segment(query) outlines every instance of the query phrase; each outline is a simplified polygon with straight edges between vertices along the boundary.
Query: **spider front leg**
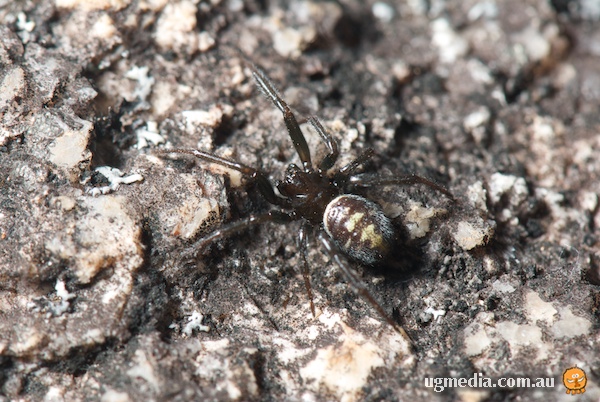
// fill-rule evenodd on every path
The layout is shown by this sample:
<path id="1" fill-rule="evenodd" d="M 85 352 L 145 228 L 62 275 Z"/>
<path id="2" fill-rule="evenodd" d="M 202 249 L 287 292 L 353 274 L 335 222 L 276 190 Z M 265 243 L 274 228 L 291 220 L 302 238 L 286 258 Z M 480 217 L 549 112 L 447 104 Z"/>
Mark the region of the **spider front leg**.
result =
<path id="1" fill-rule="evenodd" d="M 329 257 L 337 264 L 346 280 L 353 289 L 379 313 L 382 318 L 389 324 L 402 336 L 407 340 L 412 347 L 414 344 L 412 340 L 405 330 L 400 326 L 387 314 L 383 308 L 369 292 L 364 284 L 354 272 L 341 252 L 330 237 L 322 232 L 317 236 L 323 245 Z"/>
<path id="2" fill-rule="evenodd" d="M 281 97 L 273 84 L 266 75 L 254 65 L 251 70 L 260 90 L 264 93 L 283 114 L 284 120 L 289 134 L 295 148 L 302 162 L 304 170 L 309 172 L 313 169 L 310 152 L 306 139 L 293 113 L 285 101 Z M 310 116 L 309 121 L 325 143 L 329 150 L 329 154 L 324 157 L 319 166 L 319 171 L 325 171 L 332 167 L 336 161 L 339 155 L 339 151 L 337 143 L 314 116 Z"/>
<path id="3" fill-rule="evenodd" d="M 334 165 L 337 160 L 339 156 L 339 151 L 337 142 L 324 128 L 315 116 L 310 116 L 309 121 L 313 127 L 317 132 L 325 143 L 329 150 L 329 154 L 324 157 L 321 161 L 319 165 L 319 170 L 323 172 L 328 170 Z"/>
<path id="4" fill-rule="evenodd" d="M 227 168 L 241 172 L 241 173 L 252 181 L 256 183 L 259 190 L 269 203 L 280 206 L 287 206 L 287 200 L 276 195 L 272 184 L 268 179 L 266 174 L 257 169 L 251 167 L 238 162 L 234 161 L 206 152 L 194 149 L 180 149 L 171 149 L 157 150 L 154 152 L 165 155 L 173 153 L 187 154 L 195 156 L 198 158 L 207 162 L 223 166 Z"/>
<path id="5" fill-rule="evenodd" d="M 310 152 L 307 142 L 293 113 L 287 104 L 278 93 L 273 84 L 260 69 L 253 67 L 253 75 L 260 89 L 273 103 L 283 114 L 285 124 L 295 149 L 301 160 L 305 171 L 311 171 L 313 170 Z"/>

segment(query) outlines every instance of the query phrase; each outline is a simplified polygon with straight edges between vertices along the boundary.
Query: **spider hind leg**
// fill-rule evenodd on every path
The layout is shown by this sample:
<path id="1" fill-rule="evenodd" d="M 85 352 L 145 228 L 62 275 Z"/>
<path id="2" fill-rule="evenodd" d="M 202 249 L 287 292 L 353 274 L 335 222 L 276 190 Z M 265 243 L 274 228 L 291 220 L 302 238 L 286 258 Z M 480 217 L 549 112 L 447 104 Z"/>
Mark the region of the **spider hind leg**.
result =
<path id="1" fill-rule="evenodd" d="M 402 327 L 390 317 L 379 303 L 370 293 L 365 285 L 351 268 L 348 262 L 329 236 L 324 233 L 320 233 L 318 237 L 323 246 L 328 256 L 336 263 L 347 282 L 354 290 L 357 293 L 378 312 L 381 317 L 389 324 L 408 342 L 411 347 L 414 347 L 414 343 L 403 327 Z"/>

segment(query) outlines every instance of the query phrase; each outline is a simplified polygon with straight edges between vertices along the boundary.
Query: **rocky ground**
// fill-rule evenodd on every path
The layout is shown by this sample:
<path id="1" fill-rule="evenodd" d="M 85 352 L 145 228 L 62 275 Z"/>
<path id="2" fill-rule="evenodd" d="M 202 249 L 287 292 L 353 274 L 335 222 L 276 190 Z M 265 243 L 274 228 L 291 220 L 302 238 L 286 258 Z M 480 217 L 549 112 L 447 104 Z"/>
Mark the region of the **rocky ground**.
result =
<path id="1" fill-rule="evenodd" d="M 600 179 L 600 8 L 594 0 L 365 1 L 311 2 L 307 1 L 167 0 L 56 0 L 52 2 L 0 1 L 0 400 L 186 401 L 191 400 L 407 400 L 420 401 L 575 400 L 562 384 L 562 372 L 576 364 L 587 373 L 586 392 L 576 400 L 597 400 L 600 396 L 600 255 L 598 234 Z M 394 268 L 352 265 L 377 300 L 414 340 L 412 346 L 349 287 L 312 232 L 308 252 L 316 315 L 312 316 L 302 277 L 297 224 L 257 226 L 198 252 L 197 241 L 226 222 L 269 209 L 254 187 L 237 172 L 203 163 L 190 156 L 159 154 L 157 150 L 171 147 L 200 148 L 265 170 L 272 180 L 282 179 L 288 163 L 299 163 L 279 112 L 256 88 L 245 55 L 268 74 L 297 114 L 317 161 L 328 151 L 305 119 L 314 114 L 340 143 L 339 168 L 370 146 L 377 154 L 364 168 L 364 174 L 391 176 L 416 173 L 449 188 L 456 201 L 424 186 L 372 188 L 362 194 L 380 203 L 402 233 Z M 554 378 L 553 387 L 450 387 L 435 390 L 427 380 L 438 377 L 499 379 Z"/>

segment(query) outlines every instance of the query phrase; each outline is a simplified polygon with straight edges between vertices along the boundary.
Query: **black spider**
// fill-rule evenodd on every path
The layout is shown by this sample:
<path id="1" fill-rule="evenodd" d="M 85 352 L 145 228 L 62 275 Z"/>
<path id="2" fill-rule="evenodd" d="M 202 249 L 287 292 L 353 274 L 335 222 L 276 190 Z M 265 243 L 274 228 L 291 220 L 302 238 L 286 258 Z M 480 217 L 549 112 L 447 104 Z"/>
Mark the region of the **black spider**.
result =
<path id="1" fill-rule="evenodd" d="M 293 113 L 263 72 L 253 67 L 253 75 L 260 89 L 282 113 L 289 135 L 302 163 L 302 168 L 293 163 L 287 167 L 285 178 L 274 186 L 269 180 L 266 173 L 246 165 L 203 151 L 192 149 L 167 149 L 158 153 L 179 153 L 193 155 L 207 162 L 217 164 L 238 171 L 256 184 L 258 189 L 268 202 L 281 208 L 261 214 L 255 214 L 225 225 L 197 242 L 198 252 L 215 241 L 255 225 L 268 222 L 285 223 L 298 220 L 303 221 L 298 234 L 303 261 L 302 272 L 313 316 L 315 311 L 307 261 L 307 233 L 311 227 L 319 230 L 318 237 L 329 257 L 335 261 L 347 281 L 384 319 L 404 336 L 408 338 L 407 334 L 385 311 L 368 290 L 350 266 L 343 254 L 361 263 L 370 266 L 382 263 L 395 247 L 397 236 L 394 226 L 378 204 L 352 192 L 355 188 L 378 186 L 424 184 L 444 194 L 453 201 L 453 195 L 442 187 L 424 178 L 415 175 L 381 178 L 365 178 L 353 175 L 357 168 L 374 156 L 373 149 L 367 149 L 350 163 L 333 172 L 329 172 L 339 157 L 338 144 L 326 131 L 315 117 L 310 117 L 309 121 L 327 146 L 329 153 L 314 167 L 306 140 Z"/>

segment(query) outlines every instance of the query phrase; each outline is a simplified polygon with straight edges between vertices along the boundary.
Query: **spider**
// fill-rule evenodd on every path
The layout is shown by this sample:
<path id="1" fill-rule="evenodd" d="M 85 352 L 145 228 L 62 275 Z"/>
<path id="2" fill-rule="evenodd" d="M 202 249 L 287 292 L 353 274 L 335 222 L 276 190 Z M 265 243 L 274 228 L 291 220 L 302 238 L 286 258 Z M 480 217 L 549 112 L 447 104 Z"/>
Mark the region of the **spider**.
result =
<path id="1" fill-rule="evenodd" d="M 358 188 L 380 186 L 424 184 L 453 200 L 453 196 L 448 190 L 429 180 L 415 175 L 392 177 L 364 178 L 354 174 L 358 168 L 373 157 L 375 151 L 367 149 L 351 162 L 337 170 L 331 171 L 339 156 L 339 149 L 336 141 L 313 115 L 308 120 L 328 148 L 328 152 L 315 166 L 305 137 L 293 113 L 264 72 L 252 66 L 252 74 L 259 88 L 282 113 L 289 136 L 301 162 L 301 167 L 292 163 L 288 165 L 283 180 L 272 184 L 266 172 L 214 154 L 194 149 L 168 149 L 157 151 L 161 154 L 177 153 L 193 155 L 205 162 L 216 164 L 240 172 L 249 182 L 253 182 L 266 201 L 277 207 L 261 214 L 253 214 L 239 220 L 225 224 L 196 243 L 198 253 L 214 242 L 258 224 L 269 223 L 285 224 L 294 221 L 301 221 L 298 239 L 302 260 L 301 270 L 313 317 L 315 312 L 307 258 L 308 243 L 307 236 L 311 229 L 318 231 L 317 237 L 328 257 L 336 263 L 345 279 L 356 292 L 361 296 L 397 331 L 410 342 L 408 335 L 386 312 L 353 270 L 347 257 L 367 266 L 381 264 L 391 253 L 397 240 L 396 229 L 377 203 L 352 192 Z"/>

